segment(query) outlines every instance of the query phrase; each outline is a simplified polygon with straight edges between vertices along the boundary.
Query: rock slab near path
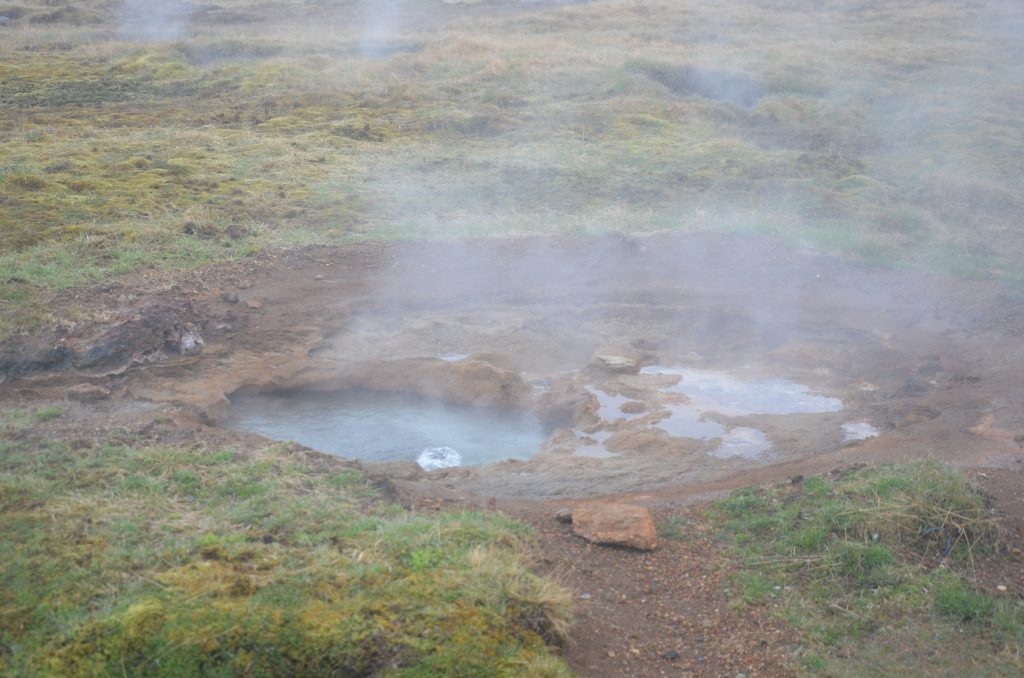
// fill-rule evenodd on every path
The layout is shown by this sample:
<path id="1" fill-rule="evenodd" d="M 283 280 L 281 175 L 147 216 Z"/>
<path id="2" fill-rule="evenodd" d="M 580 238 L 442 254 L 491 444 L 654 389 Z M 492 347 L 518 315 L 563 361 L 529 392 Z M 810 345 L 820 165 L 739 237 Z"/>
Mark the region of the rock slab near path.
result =
<path id="1" fill-rule="evenodd" d="M 646 508 L 625 504 L 598 504 L 577 508 L 571 513 L 574 533 L 593 543 L 628 547 L 646 551 L 654 550 L 657 545 L 656 530 L 652 516 Z"/>

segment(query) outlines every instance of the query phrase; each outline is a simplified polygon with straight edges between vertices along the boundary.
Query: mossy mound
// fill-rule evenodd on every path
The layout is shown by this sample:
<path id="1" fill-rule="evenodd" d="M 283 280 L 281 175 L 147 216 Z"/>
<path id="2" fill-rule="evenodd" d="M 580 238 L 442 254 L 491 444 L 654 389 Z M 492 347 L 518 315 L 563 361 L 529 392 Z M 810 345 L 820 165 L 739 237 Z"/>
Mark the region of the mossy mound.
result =
<path id="1" fill-rule="evenodd" d="M 496 514 L 469 512 L 424 516 L 407 513 L 381 500 L 357 471 L 331 459 L 283 445 L 243 453 L 202 448 L 182 449 L 135 446 L 129 441 L 76 448 L 35 439 L 31 427 L 47 413 L 6 412 L 0 427 L 0 547 L 6 555 L 0 570 L 0 673 L 19 675 L 88 676 L 274 675 L 419 676 L 569 675 L 550 649 L 566 638 L 570 605 L 568 593 L 526 570 L 533 543 L 528 528 Z"/>

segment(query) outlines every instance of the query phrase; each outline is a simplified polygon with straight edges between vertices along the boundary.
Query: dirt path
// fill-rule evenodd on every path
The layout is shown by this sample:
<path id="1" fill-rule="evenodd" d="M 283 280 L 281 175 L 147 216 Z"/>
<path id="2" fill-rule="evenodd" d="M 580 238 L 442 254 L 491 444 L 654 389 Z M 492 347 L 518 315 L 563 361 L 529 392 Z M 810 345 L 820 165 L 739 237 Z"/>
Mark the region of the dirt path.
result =
<path id="1" fill-rule="evenodd" d="M 646 499 L 658 524 L 664 527 L 656 550 L 648 552 L 592 544 L 573 534 L 572 526 L 554 518 L 559 509 L 604 501 L 600 499 L 580 502 L 524 502 L 488 500 L 456 490 L 430 496 L 419 494 L 423 485 L 412 482 L 401 495 L 412 510 L 439 511 L 469 508 L 500 511 L 533 525 L 539 538 L 539 572 L 559 582 L 574 595 L 575 625 L 563 655 L 581 678 L 681 676 L 734 678 L 738 676 L 795 676 L 794 666 L 805 647 L 798 631 L 774 614 L 773 602 L 744 606 L 733 596 L 731 577 L 739 568 L 708 516 L 707 492 L 701 487 L 688 494 L 686 487 Z M 1024 554 L 1017 546 L 1024 537 L 1024 460 L 1015 469 L 965 468 L 962 473 L 985 492 L 1000 520 L 1001 538 L 1012 550 L 1008 557 L 997 553 L 974 562 L 968 575 L 979 590 L 995 597 L 1010 595 L 1024 598 Z M 937 561 L 921 565 L 936 568 Z M 616 501 L 632 499 L 617 495 Z"/>
<path id="2" fill-rule="evenodd" d="M 794 632 L 764 609 L 738 608 L 725 596 L 732 567 L 707 524 L 695 515 L 683 521 L 682 539 L 662 539 L 658 549 L 649 553 L 595 546 L 573 535 L 570 526 L 559 524 L 550 517 L 534 513 L 524 516 L 534 523 L 540 536 L 545 567 L 576 595 L 576 628 L 565 655 L 578 675 L 590 677 L 619 676 L 767 676 L 793 676 L 787 665 L 797 641 Z"/>
<path id="3" fill-rule="evenodd" d="M 647 552 L 592 544 L 572 533 L 572 525 L 554 519 L 561 504 L 541 502 L 497 502 L 458 492 L 430 496 L 401 493 L 405 504 L 414 510 L 432 512 L 469 508 L 500 511 L 534 526 L 539 540 L 538 570 L 573 592 L 575 624 L 563 655 L 580 678 L 690 676 L 734 678 L 739 675 L 782 677 L 796 675 L 790 665 L 801 648 L 798 634 L 767 607 L 742 606 L 730 598 L 730 578 L 736 569 L 714 527 L 703 514 L 707 505 L 695 505 L 682 509 L 652 511 L 656 522 L 671 521 L 671 535 L 663 534 L 655 551 Z"/>

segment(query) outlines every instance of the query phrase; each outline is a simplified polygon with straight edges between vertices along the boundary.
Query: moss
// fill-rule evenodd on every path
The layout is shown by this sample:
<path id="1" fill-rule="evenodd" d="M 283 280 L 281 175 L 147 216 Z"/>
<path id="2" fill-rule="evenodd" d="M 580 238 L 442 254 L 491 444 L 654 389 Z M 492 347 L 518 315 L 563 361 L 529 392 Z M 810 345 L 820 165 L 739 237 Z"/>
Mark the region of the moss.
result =
<path id="1" fill-rule="evenodd" d="M 113 443 L 78 450 L 21 436 L 0 459 L 0 495 L 5 498 L 0 519 L 0 547 L 8 555 L 0 569 L 0 640 L 12 651 L 0 657 L 0 672 L 63 676 L 306 675 L 518 675 L 522 666 L 541 666 L 546 675 L 568 675 L 548 647 L 564 639 L 571 604 L 567 592 L 525 570 L 531 539 L 527 527 L 492 514 L 461 513 L 427 517 L 411 515 L 380 500 L 359 472 L 340 463 L 308 465 L 282 445 L 239 453 L 223 450 L 127 447 Z M 16 411 L 5 418 L 28 432 L 32 416 Z"/>

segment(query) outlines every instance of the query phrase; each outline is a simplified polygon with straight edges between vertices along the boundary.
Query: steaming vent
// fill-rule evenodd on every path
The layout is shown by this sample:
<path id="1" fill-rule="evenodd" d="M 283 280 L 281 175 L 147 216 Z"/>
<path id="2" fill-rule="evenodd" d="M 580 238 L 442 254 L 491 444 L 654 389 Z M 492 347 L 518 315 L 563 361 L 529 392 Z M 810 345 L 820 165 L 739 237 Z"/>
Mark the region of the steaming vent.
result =
<path id="1" fill-rule="evenodd" d="M 161 2 L 152 2 L 152 0 L 124 0 L 118 13 L 121 36 L 127 39 L 149 42 L 175 40 L 185 37 L 192 16 L 197 10 L 196 6 L 186 0 L 165 0 Z"/>
<path id="2" fill-rule="evenodd" d="M 716 101 L 728 103 L 745 108 L 751 107 L 766 94 L 764 86 L 756 80 L 742 73 L 704 68 L 691 65 L 679 67 L 657 64 L 647 64 L 641 70 L 649 77 L 680 96 L 697 96 Z"/>

